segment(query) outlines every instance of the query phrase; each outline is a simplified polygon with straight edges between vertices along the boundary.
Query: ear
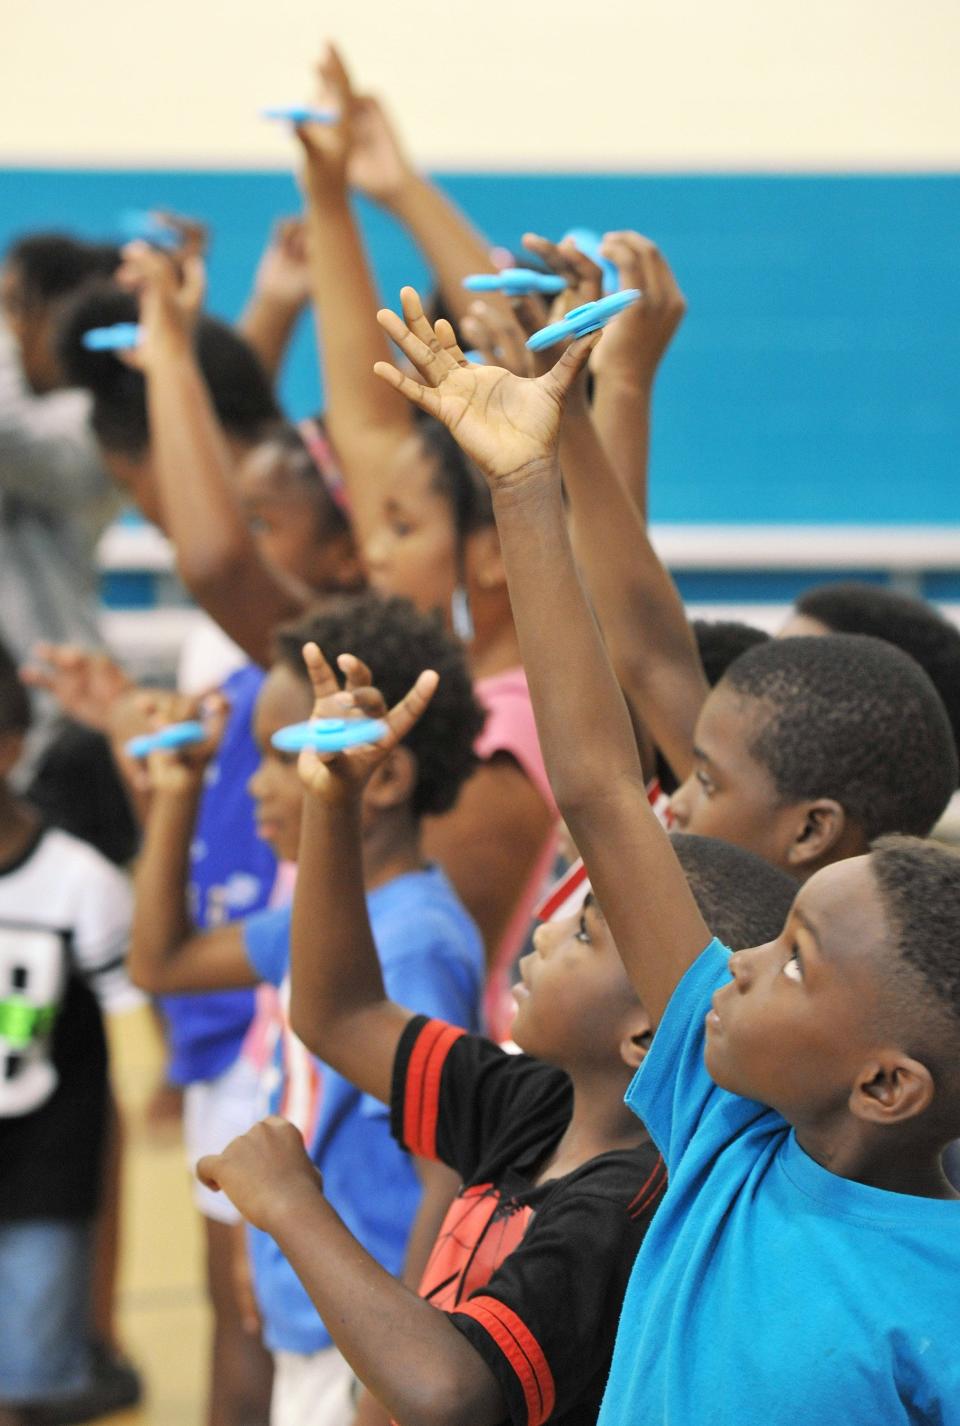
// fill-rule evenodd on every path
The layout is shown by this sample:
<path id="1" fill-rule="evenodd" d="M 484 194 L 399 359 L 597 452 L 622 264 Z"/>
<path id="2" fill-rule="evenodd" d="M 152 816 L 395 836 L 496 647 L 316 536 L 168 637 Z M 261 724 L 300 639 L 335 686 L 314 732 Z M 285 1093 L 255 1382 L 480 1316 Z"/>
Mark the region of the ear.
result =
<path id="1" fill-rule="evenodd" d="M 791 810 L 794 820 L 791 839 L 786 855 L 787 867 L 796 870 L 810 870 L 823 864 L 828 860 L 842 838 L 847 827 L 846 813 L 840 803 L 832 799 L 825 798 L 803 804 Z"/>
<path id="2" fill-rule="evenodd" d="M 506 586 L 506 576 L 497 531 L 495 525 L 490 525 L 473 532 L 468 538 L 467 547 L 467 562 L 471 583 L 481 590 L 489 590 Z"/>
<path id="3" fill-rule="evenodd" d="M 897 1051 L 890 1051 L 868 1061 L 861 1070 L 849 1099 L 850 1111 L 860 1120 L 882 1126 L 895 1124 L 922 1115 L 934 1100 L 935 1088 L 932 1074 L 922 1063 Z"/>
<path id="4" fill-rule="evenodd" d="M 364 804 L 372 810 L 383 812 L 402 806 L 411 800 L 416 785 L 417 773 L 417 761 L 410 749 L 402 744 L 394 748 L 376 768 L 364 790 Z"/>
<path id="5" fill-rule="evenodd" d="M 8 731 L 0 735 L 0 779 L 6 779 L 20 759 L 23 751 L 25 740 L 25 733 L 21 732 Z"/>
<path id="6" fill-rule="evenodd" d="M 652 1042 L 654 1028 L 651 1018 L 643 1006 L 638 1003 L 624 1022 L 624 1032 L 620 1042 L 619 1050 L 622 1061 L 633 1071 L 640 1067 Z"/>
<path id="7" fill-rule="evenodd" d="M 365 581 L 364 568 L 351 531 L 344 531 L 336 537 L 333 548 L 334 554 L 334 577 L 339 588 L 351 591 L 362 587 Z"/>

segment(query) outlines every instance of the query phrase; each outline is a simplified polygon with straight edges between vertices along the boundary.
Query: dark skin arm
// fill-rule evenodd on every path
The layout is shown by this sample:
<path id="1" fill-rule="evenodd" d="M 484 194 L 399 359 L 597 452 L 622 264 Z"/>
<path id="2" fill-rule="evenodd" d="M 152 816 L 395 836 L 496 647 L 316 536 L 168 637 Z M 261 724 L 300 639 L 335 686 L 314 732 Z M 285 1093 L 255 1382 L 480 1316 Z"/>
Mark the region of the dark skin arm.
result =
<path id="1" fill-rule="evenodd" d="M 267 566 L 260 556 L 233 487 L 233 461 L 194 354 L 191 326 L 202 296 L 203 273 L 199 258 L 185 260 L 182 284 L 168 257 L 140 243 L 126 248 L 122 279 L 139 291 L 145 342 L 136 359 L 145 369 L 150 432 L 157 491 L 165 529 L 174 547 L 178 571 L 196 600 L 254 661 L 265 665 L 269 661 L 273 632 L 278 624 L 299 614 L 310 599 L 304 587 Z"/>
<path id="2" fill-rule="evenodd" d="M 253 288 L 243 313 L 237 323 L 237 328 L 257 353 L 264 368 L 273 380 L 277 379 L 299 318 L 309 301 L 310 285 L 305 222 L 298 218 L 285 218 L 277 224 L 260 261 Z"/>
<path id="3" fill-rule="evenodd" d="M 283 1119 L 270 1118 L 233 1142 L 223 1154 L 200 1159 L 197 1172 L 204 1184 L 225 1192 L 247 1220 L 272 1236 L 299 1277 L 340 1350 L 363 1383 L 394 1418 L 405 1426 L 493 1426 L 504 1419 L 507 1407 L 492 1371 L 447 1317 L 381 1268 L 353 1237 L 324 1198 L 321 1179 L 308 1158 L 297 1130 Z"/>
<path id="4" fill-rule="evenodd" d="M 151 803 L 143 846 L 135 874 L 135 907 L 127 965 L 132 981 L 150 994 L 162 994 L 255 986 L 259 981 L 246 955 L 241 927 L 236 923 L 205 932 L 195 932 L 188 914 L 186 893 L 189 877 L 189 850 L 202 788 L 203 772 L 215 745 L 214 740 L 190 764 L 169 753 L 153 753 L 150 758 Z"/>
<path id="5" fill-rule="evenodd" d="M 415 292 L 403 289 L 404 319 L 385 311 L 379 319 L 427 384 L 422 385 L 388 366 L 377 367 L 383 378 L 449 427 L 464 450 L 483 470 L 491 487 L 512 604 L 546 764 L 558 803 L 581 853 L 633 985 L 656 1024 L 681 976 L 711 938 L 669 841 L 648 804 L 629 715 L 578 575 L 568 534 L 557 451 L 565 396 L 598 338 L 586 337 L 567 350 L 550 373 L 534 380 L 465 362 L 447 322 L 431 330 Z"/>
<path id="6" fill-rule="evenodd" d="M 388 999 L 367 912 L 361 849 L 361 800 L 363 788 L 375 770 L 420 717 L 436 687 L 437 674 L 426 670 L 403 700 L 387 712 L 364 663 L 348 654 L 337 660 L 347 679 L 346 694 L 340 694 L 335 676 L 315 643 L 303 648 L 314 691 L 313 717 L 344 716 L 345 704 L 386 720 L 390 731 L 378 745 L 358 747 L 328 759 L 306 750 L 297 764 L 306 789 L 291 932 L 291 1027 L 306 1046 L 364 1092 L 389 1103 L 394 1062 L 401 1035 L 412 1014 Z"/>

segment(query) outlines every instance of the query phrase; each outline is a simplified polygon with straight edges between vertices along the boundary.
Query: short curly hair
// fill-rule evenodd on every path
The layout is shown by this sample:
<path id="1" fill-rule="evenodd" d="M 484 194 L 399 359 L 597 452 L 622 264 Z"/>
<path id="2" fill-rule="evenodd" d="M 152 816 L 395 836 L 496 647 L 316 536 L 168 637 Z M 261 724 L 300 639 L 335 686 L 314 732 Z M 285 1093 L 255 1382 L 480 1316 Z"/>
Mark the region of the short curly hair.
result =
<path id="1" fill-rule="evenodd" d="M 944 810 L 958 781 L 957 754 L 947 714 L 931 680 L 915 660 L 891 644 L 867 635 L 835 635 L 771 640 L 747 650 L 730 667 L 720 684 L 764 706 L 753 734 L 750 752 L 768 771 L 784 804 L 824 796 L 838 801 L 869 840 L 892 831 L 926 836 Z"/>
<path id="2" fill-rule="evenodd" d="M 869 853 L 871 869 L 879 889 L 894 948 L 913 985 L 904 985 L 904 977 L 893 975 L 888 1000 L 894 1008 L 893 1017 L 913 1029 L 933 1063 L 927 1066 L 936 1074 L 958 1081 L 958 1052 L 960 1038 L 960 853 L 941 844 L 907 837 L 889 836 L 874 842 Z M 946 1027 L 947 1036 L 937 1032 Z"/>
<path id="3" fill-rule="evenodd" d="M 8 267 L 18 271 L 25 294 L 33 301 L 43 304 L 58 300 L 75 292 L 91 280 L 107 278 L 113 275 L 121 261 L 121 251 L 115 244 L 95 243 L 80 239 L 68 233 L 54 231 L 30 233 L 14 241 L 7 251 L 5 261 Z"/>
<path id="4" fill-rule="evenodd" d="M 872 635 L 895 645 L 910 655 L 925 669 L 944 703 L 956 743 L 960 749 L 960 630 L 926 601 L 885 588 L 854 581 L 818 586 L 803 593 L 794 605 L 799 613 L 817 620 L 832 632 Z"/>
<path id="5" fill-rule="evenodd" d="M 353 653 L 368 666 L 389 707 L 403 698 L 424 668 L 439 673 L 439 685 L 425 713 L 403 741 L 417 759 L 417 780 L 410 807 L 416 817 L 445 813 L 455 804 L 462 785 L 478 765 L 472 746 L 484 726 L 485 714 L 474 694 L 462 649 L 444 630 L 440 614 L 420 614 L 408 600 L 366 592 L 361 595 L 336 597 L 279 631 L 275 639 L 277 660 L 307 680 L 301 649 L 307 641 L 315 641 L 342 683 L 335 659 L 342 653 Z"/>
<path id="6" fill-rule="evenodd" d="M 766 943 L 780 935 L 797 892 L 797 880 L 754 853 L 713 837 L 673 832 L 670 840 L 705 922 L 714 936 L 731 949 L 741 949 Z"/>

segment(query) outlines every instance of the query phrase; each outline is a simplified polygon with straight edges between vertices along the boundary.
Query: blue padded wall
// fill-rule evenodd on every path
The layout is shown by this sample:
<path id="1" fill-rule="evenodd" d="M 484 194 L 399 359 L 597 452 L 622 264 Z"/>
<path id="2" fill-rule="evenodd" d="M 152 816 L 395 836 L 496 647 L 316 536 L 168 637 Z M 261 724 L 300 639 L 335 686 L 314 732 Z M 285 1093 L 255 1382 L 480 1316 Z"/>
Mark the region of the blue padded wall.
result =
<path id="1" fill-rule="evenodd" d="M 657 400 L 652 501 L 655 519 L 689 522 L 960 523 L 960 359 L 960 246 L 956 241 L 960 176 L 669 176 L 447 174 L 443 180 L 493 242 L 513 246 L 528 227 L 554 235 L 573 225 L 640 228 L 661 242 L 688 297 L 690 313 L 662 374 Z M 293 179 L 275 172 L 4 170 L 0 244 L 23 230 L 54 226 L 110 237 L 123 208 L 164 206 L 205 217 L 216 232 L 211 267 L 211 309 L 229 317 L 239 312 L 270 221 L 298 205 Z M 364 225 L 385 299 L 393 299 L 402 282 L 424 282 L 424 266 L 393 222 L 362 204 Z M 285 402 L 295 417 L 316 409 L 321 401 L 311 335 L 306 325 L 297 338 L 282 386 Z"/>

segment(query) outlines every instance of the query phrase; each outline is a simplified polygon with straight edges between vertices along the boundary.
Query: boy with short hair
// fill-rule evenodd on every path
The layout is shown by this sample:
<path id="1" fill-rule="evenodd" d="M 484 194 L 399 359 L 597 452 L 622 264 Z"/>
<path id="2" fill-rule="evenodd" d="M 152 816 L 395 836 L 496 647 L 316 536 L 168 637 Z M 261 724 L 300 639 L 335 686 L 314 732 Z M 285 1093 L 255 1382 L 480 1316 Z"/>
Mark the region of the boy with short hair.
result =
<path id="1" fill-rule="evenodd" d="M 109 1108 L 108 1057 L 100 1007 L 119 1011 L 140 1003 L 122 970 L 133 904 L 128 879 L 98 852 L 63 831 L 45 828 L 34 810 L 12 792 L 6 780 L 19 757 L 30 721 L 29 701 L 9 654 L 0 646 L 0 1302 L 0 1419 L 5 1426 L 42 1407 L 48 1420 L 84 1419 L 135 1402 L 139 1389 L 135 1376 L 100 1359 L 92 1339 L 92 1237 L 100 1197 Z"/>
<path id="2" fill-rule="evenodd" d="M 643 1129 L 622 1106 L 623 1092 L 650 1044 L 650 1022 L 623 971 L 603 915 L 591 896 L 581 913 L 537 930 L 532 954 L 522 958 L 513 1035 L 528 1054 L 511 1056 L 491 1042 L 407 1010 L 388 998 L 378 968 L 363 903 L 360 861 L 361 790 L 398 736 L 422 713 L 438 681 L 428 672 L 389 717 L 391 735 L 381 744 L 326 760 L 304 753 L 300 766 L 309 790 L 294 911 L 292 1019 L 303 1039 L 368 1094 L 391 1101 L 393 1132 L 410 1151 L 450 1164 L 463 1180 L 427 1265 L 418 1298 L 380 1273 L 325 1202 L 305 1153 L 288 1127 L 269 1120 L 197 1168 L 203 1179 L 225 1191 L 248 1218 L 276 1237 L 360 1378 L 397 1420 L 450 1426 L 463 1421 L 538 1426 L 546 1420 L 586 1426 L 596 1419 L 628 1268 L 664 1189 L 664 1166 Z M 676 847 L 704 909 L 734 940 L 775 933 L 793 894 L 790 878 L 750 854 L 707 838 L 680 837 Z M 340 659 L 359 707 L 378 715 L 387 713 L 359 659 Z M 315 717 L 334 712 L 336 682 L 315 647 L 305 648 L 317 694 Z"/>
<path id="3" fill-rule="evenodd" d="M 478 1022 L 484 959 L 479 935 L 439 868 L 424 866 L 420 845 L 421 817 L 450 807 L 473 767 L 472 743 L 483 721 L 459 650 L 434 619 L 419 615 L 406 601 L 366 596 L 336 600 L 277 637 L 277 657 L 257 699 L 253 723 L 262 761 L 250 782 L 260 834 L 283 859 L 296 859 L 303 795 L 295 758 L 273 747 L 271 738 L 283 726 L 302 721 L 311 713 L 311 690 L 300 653 L 304 640 L 316 639 L 332 658 L 351 646 L 382 662 L 397 697 L 424 662 L 439 663 L 444 672 L 444 691 L 426 720 L 384 762 L 363 798 L 362 898 L 366 897 L 385 976 L 395 992 L 427 1012 L 473 1028 Z M 154 790 L 137 877 L 130 973 L 146 990 L 165 994 L 271 982 L 286 999 L 290 952 L 290 907 L 277 907 L 203 933 L 192 930 L 186 904 L 186 867 L 209 746 L 194 755 L 153 754 L 149 763 Z M 419 1172 L 392 1142 L 385 1112 L 303 1048 L 285 1017 L 278 1029 L 268 1084 L 271 1110 L 288 1116 L 302 1133 L 340 1211 L 386 1273 L 400 1272 L 415 1215 L 442 1214 L 453 1190 L 450 1176 L 425 1166 L 423 1203 Z M 349 1410 L 353 1377 L 278 1247 L 261 1233 L 251 1241 L 254 1286 L 276 1370 L 271 1413 L 273 1424 L 339 1422 Z"/>
<path id="4" fill-rule="evenodd" d="M 960 935 L 960 858 L 915 838 L 883 839 L 867 853 L 817 871 L 799 892 L 781 935 L 757 948 L 730 953 L 711 935 L 664 833 L 647 805 L 630 720 L 572 562 L 556 449 L 564 395 L 598 337 L 575 342 L 546 377 L 527 382 L 490 368 L 467 368 L 447 326 L 431 331 L 410 302 L 411 329 L 393 316 L 384 323 L 431 385 L 426 388 L 390 368 L 387 379 L 456 430 L 458 439 L 484 470 L 491 485 L 518 629 L 552 783 L 610 923 L 628 974 L 660 1029 L 626 1100 L 649 1126 L 666 1159 L 671 1184 L 633 1270 L 601 1417 L 602 1426 L 813 1421 L 858 1426 L 959 1421 L 960 1205 L 941 1168 L 942 1149 L 960 1130 L 960 992 L 954 948 Z M 902 736 L 941 741 L 944 781 L 955 782 L 958 764 L 940 700 L 909 709 Z M 753 747 L 766 735 L 774 758 L 777 718 L 761 693 L 726 707 L 727 722 L 750 719 Z M 851 635 L 845 647 L 884 647 Z"/>

